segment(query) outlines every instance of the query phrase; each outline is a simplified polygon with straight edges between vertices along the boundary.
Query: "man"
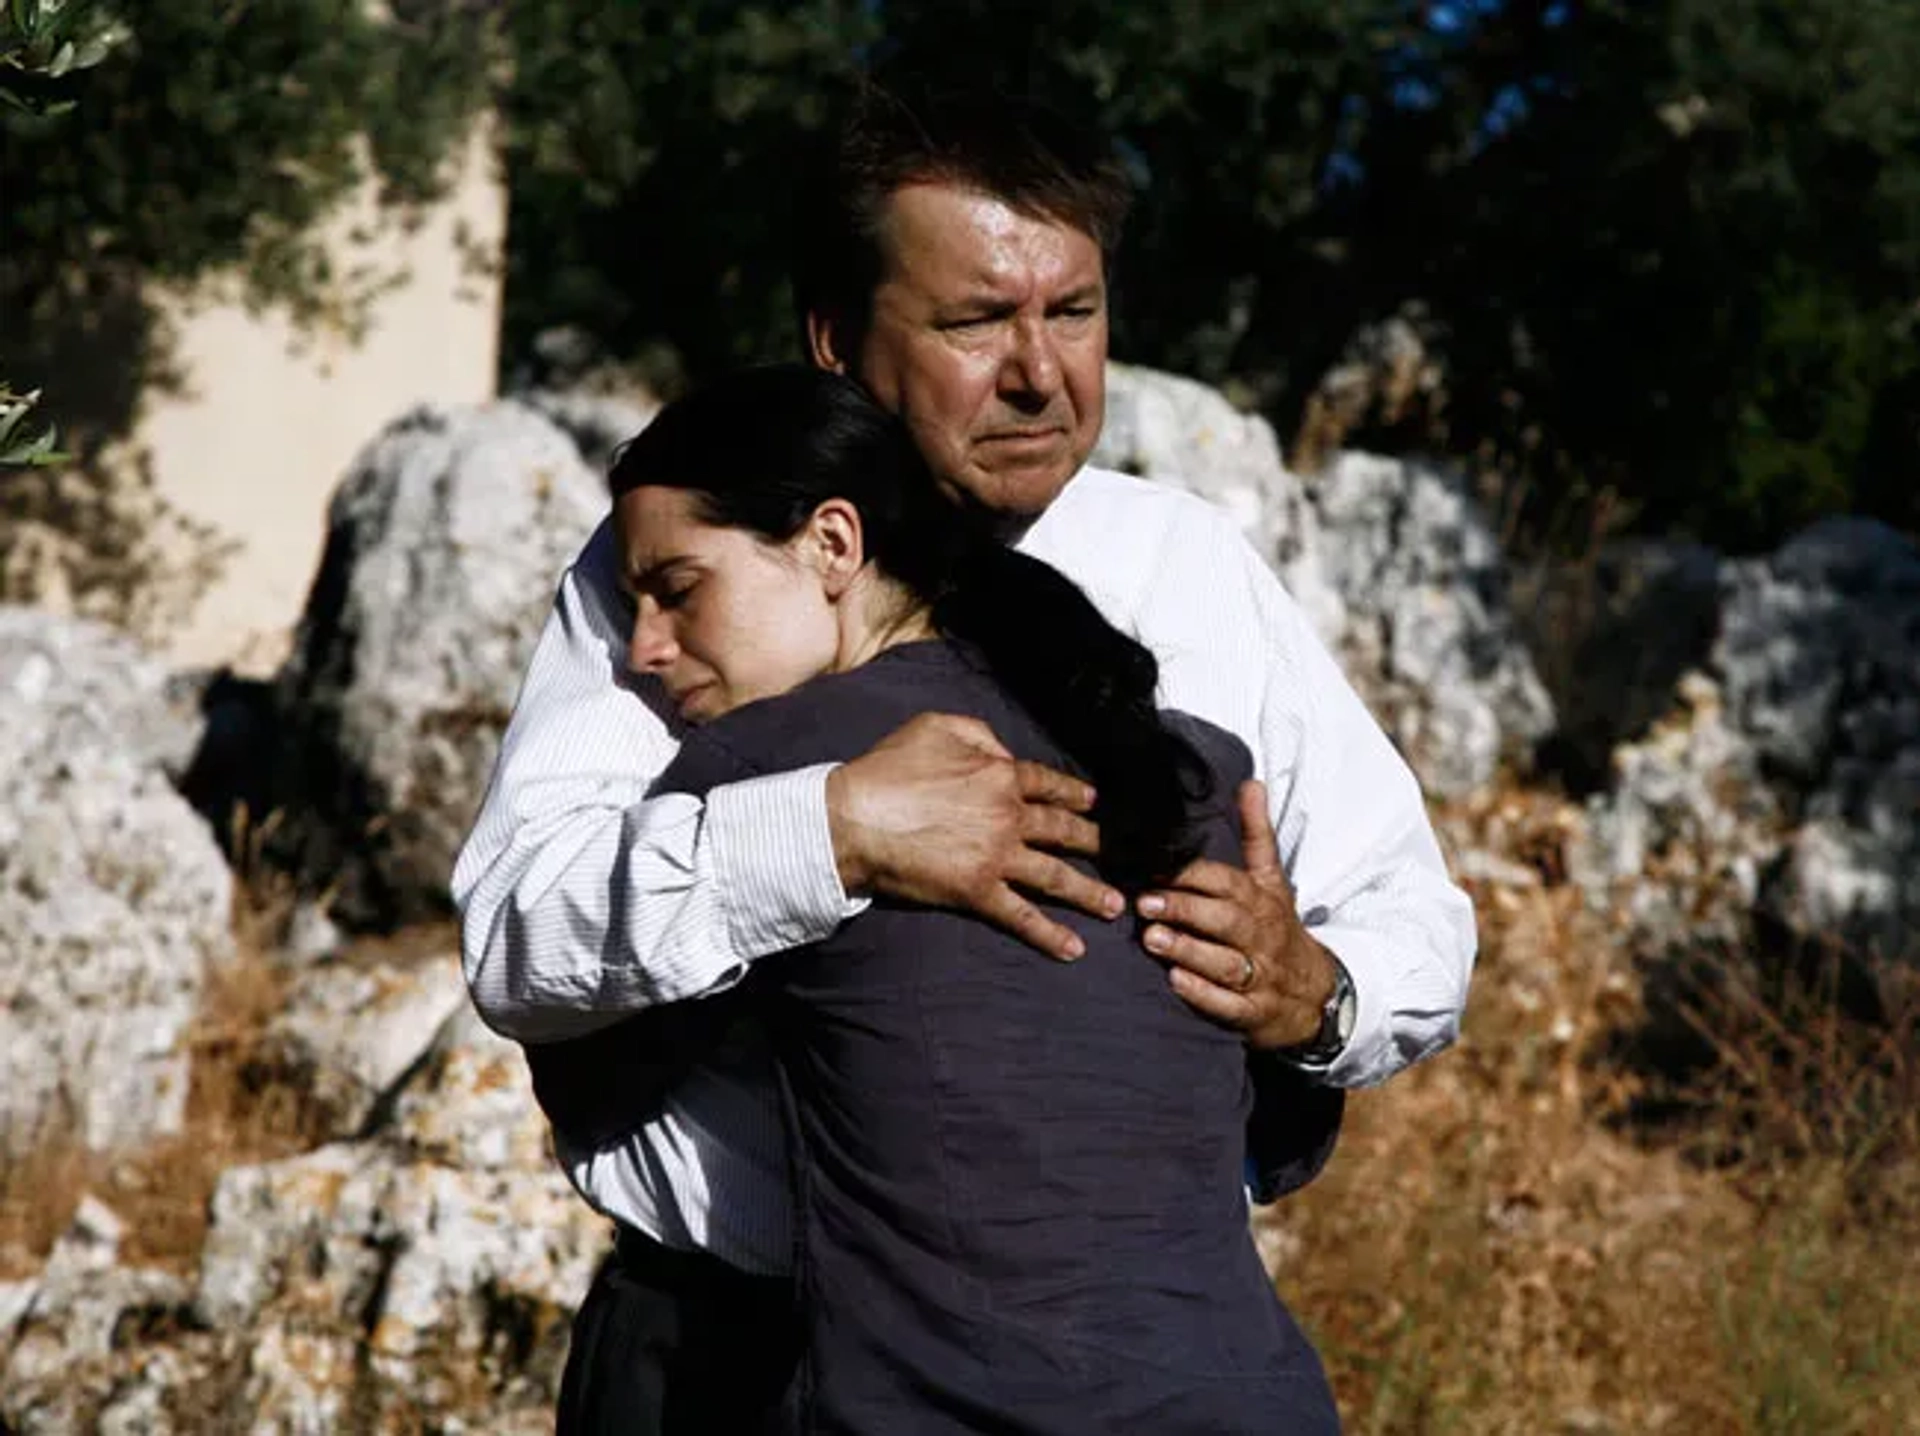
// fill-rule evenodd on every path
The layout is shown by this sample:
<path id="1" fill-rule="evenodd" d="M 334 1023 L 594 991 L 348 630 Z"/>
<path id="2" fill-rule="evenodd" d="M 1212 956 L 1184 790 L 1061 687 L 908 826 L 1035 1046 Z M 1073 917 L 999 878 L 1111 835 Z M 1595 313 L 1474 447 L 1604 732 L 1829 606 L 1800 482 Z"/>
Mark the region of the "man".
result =
<path id="1" fill-rule="evenodd" d="M 1243 793 L 1248 869 L 1196 863 L 1171 890 L 1139 897 L 1143 941 L 1191 1007 L 1246 1034 L 1256 1081 L 1305 1073 L 1328 1090 L 1375 1082 L 1453 1039 L 1475 946 L 1471 908 L 1447 877 L 1413 779 L 1277 582 L 1224 516 L 1187 497 L 1083 466 L 1103 422 L 1107 264 L 1125 208 L 1125 185 L 1106 150 L 1043 114 L 999 99 L 905 105 L 874 90 L 853 106 L 800 226 L 795 295 L 813 362 L 852 375 L 902 418 L 942 479 L 1005 517 L 1009 540 L 1062 569 L 1160 657 L 1164 701 L 1225 726 L 1249 744 L 1265 782 Z M 916 719 L 853 763 L 717 788 L 704 803 L 644 795 L 678 745 L 657 681 L 638 678 L 637 625 L 605 526 L 565 577 L 504 742 L 493 785 L 455 874 L 469 985 L 485 1018 L 532 1049 L 731 988 L 756 959 L 819 939 L 877 895 L 972 910 L 1064 960 L 1078 943 L 1035 899 L 1121 919 L 1125 901 L 1060 855 L 1094 850 L 1090 792 L 1069 776 L 1012 762 L 984 728 L 935 714 Z M 619 1254 L 580 1313 L 562 1426 L 736 1430 L 776 1399 L 789 1371 L 785 1176 L 777 1116 L 748 1058 L 695 1065 L 650 1118 L 626 1131 L 554 1112 L 561 1156 L 583 1195 L 621 1223 Z M 1267 1164 L 1255 1189 L 1263 1197 L 1302 1177 Z M 1262 1093 L 1264 1117 L 1283 1126 L 1291 1114 Z"/>

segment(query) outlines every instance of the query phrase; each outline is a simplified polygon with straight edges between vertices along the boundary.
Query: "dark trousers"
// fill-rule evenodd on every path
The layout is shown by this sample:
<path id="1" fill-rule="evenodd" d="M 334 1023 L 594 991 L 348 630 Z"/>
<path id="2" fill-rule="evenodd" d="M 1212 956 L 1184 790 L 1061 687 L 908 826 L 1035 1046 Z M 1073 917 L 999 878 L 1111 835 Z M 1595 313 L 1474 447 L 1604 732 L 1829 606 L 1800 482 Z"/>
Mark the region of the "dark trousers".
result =
<path id="1" fill-rule="evenodd" d="M 746 1274 L 708 1255 L 676 1251 L 624 1226 L 575 1318 L 557 1413 L 557 1436 L 725 1436 L 774 1430 L 797 1365 L 801 1337 L 789 1281 Z"/>

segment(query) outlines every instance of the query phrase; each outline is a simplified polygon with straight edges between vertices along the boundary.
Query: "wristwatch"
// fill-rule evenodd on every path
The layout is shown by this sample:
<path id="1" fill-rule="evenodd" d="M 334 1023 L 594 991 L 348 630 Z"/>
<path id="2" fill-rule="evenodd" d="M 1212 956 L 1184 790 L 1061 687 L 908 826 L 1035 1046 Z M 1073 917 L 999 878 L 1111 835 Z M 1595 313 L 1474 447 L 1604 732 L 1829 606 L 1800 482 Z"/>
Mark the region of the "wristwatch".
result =
<path id="1" fill-rule="evenodd" d="M 1356 1025 L 1357 1013 L 1357 998 L 1350 974 L 1338 958 L 1328 953 L 1334 968 L 1334 988 L 1323 1008 L 1319 1028 L 1307 1042 L 1279 1050 L 1281 1055 L 1300 1066 L 1322 1067 L 1331 1064 L 1343 1051 Z"/>

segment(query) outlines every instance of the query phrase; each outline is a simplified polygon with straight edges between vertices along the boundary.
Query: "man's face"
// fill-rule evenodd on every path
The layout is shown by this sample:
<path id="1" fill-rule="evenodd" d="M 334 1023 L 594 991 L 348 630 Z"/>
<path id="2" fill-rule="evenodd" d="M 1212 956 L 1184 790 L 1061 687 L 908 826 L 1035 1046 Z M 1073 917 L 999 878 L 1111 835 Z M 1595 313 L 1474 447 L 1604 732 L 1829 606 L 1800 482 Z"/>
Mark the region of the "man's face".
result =
<path id="1" fill-rule="evenodd" d="M 1094 238 L 1070 226 L 1028 217 L 975 190 L 919 183 L 895 191 L 882 224 L 883 275 L 873 297 L 871 320 L 850 360 L 853 373 L 880 402 L 903 418 L 936 475 L 1011 518 L 1034 518 L 1047 507 L 1088 457 L 1103 424 L 1108 325 L 1103 258 Z"/>

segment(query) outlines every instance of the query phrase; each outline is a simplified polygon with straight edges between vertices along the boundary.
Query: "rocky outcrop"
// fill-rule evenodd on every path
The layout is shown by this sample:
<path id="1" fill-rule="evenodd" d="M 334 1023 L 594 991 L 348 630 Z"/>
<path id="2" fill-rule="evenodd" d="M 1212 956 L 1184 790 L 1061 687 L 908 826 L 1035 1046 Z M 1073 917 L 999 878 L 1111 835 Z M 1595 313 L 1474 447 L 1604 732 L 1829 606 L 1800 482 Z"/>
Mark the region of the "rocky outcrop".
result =
<path id="1" fill-rule="evenodd" d="M 1729 565 L 1722 622 L 1714 656 L 1733 722 L 1749 739 L 1764 771 L 1789 797 L 1798 821 L 1783 862 L 1770 874 L 1761 898 L 1769 911 L 1797 933 L 1882 957 L 1920 958 L 1920 790 L 1920 548 L 1881 523 L 1833 518 L 1811 528 L 1765 560 Z"/>
<path id="2" fill-rule="evenodd" d="M 275 684 L 274 699 L 283 727 L 274 801 L 287 814 L 282 833 L 293 864 L 314 887 L 331 891 L 335 914 L 357 923 L 384 923 L 444 907 L 447 874 L 488 779 L 499 739 L 560 574 L 606 511 L 605 490 L 565 433 L 525 406 L 507 402 L 473 409 L 422 408 L 397 421 L 362 453 L 332 502 L 327 547 L 290 658 Z"/>
<path id="3" fill-rule="evenodd" d="M 1636 539 L 1611 542 L 1576 560 L 1539 562 L 1515 575 L 1512 608 L 1559 718 L 1545 762 L 1573 791 L 1584 794 L 1606 786 L 1614 747 L 1638 738 L 1672 709 L 1681 675 L 1705 666 L 1719 627 L 1721 555 L 1701 544 L 1679 541 Z"/>
<path id="4" fill-rule="evenodd" d="M 210 966 L 230 956 L 232 884 L 224 858 L 206 826 L 172 785 L 196 742 L 198 724 L 187 694 L 141 646 L 96 624 L 18 609 L 0 609 L 0 1149 L 23 1146 L 49 1125 L 99 1148 L 118 1146 L 179 1129 L 187 1090 L 187 1057 L 183 1042 Z"/>
<path id="5" fill-rule="evenodd" d="M 615 451 L 649 423 L 661 407 L 659 402 L 639 389 L 630 387 L 620 392 L 604 392 L 592 389 L 534 389 L 515 394 L 513 398 L 552 422 L 573 440 L 584 462 L 599 475 L 604 473 Z"/>
<path id="6" fill-rule="evenodd" d="M 407 958 L 371 959 L 343 951 L 303 962 L 289 951 L 296 972 L 281 1010 L 272 1018 L 265 1036 L 266 1060 L 302 1092 L 325 1128 L 340 1138 L 359 1135 L 376 1115 L 376 1107 L 420 1063 L 434 1036 L 468 1001 L 457 953 L 436 949 Z"/>
<path id="7" fill-rule="evenodd" d="M 271 1330 L 277 1341 L 248 1351 L 233 1400 L 247 1422 L 278 1425 L 333 1402 L 365 1414 L 365 1429 L 392 1429 L 404 1414 L 431 1422 L 472 1411 L 479 1390 L 502 1417 L 549 1415 L 569 1322 L 604 1245 L 606 1232 L 550 1163 L 518 1050 L 457 1018 L 402 1100 L 417 1120 L 402 1118 L 376 1142 L 334 1145 L 285 1162 L 231 1170 L 221 1181 L 192 1311 L 213 1330 Z"/>
<path id="8" fill-rule="evenodd" d="M 1140 476 L 1205 498 L 1226 509 L 1254 547 L 1274 568 L 1323 638 L 1333 642 L 1345 627 L 1345 608 L 1322 568 L 1317 517 L 1299 480 L 1285 468 L 1274 431 L 1263 417 L 1238 411 L 1219 391 L 1184 377 L 1118 363 L 1108 365 L 1105 424 L 1090 462 Z"/>
<path id="9" fill-rule="evenodd" d="M 1680 681 L 1678 706 L 1638 740 L 1615 749 L 1612 787 L 1588 803 L 1586 822 L 1570 843 L 1570 875 L 1599 902 L 1618 908 L 1637 947 L 1652 953 L 1707 947 L 1729 952 L 1747 946 L 1762 877 L 1779 853 L 1789 823 L 1779 795 L 1765 781 L 1750 742 L 1730 721 L 1721 687 L 1702 673 L 1690 673 Z"/>
<path id="10" fill-rule="evenodd" d="M 263 1430 L 293 1432 L 450 1430 L 533 1431 L 549 1429 L 569 1320 L 606 1245 L 606 1226 L 582 1204 L 550 1161 L 520 1052 L 462 1010 L 446 1020 L 402 1078 L 380 1098 L 374 1135 L 276 1162 L 231 1168 L 219 1180 L 197 1276 L 190 1280 L 117 1263 L 118 1219 L 90 1201 L 0 1333 L 1 1418 L 23 1432 Z"/>
<path id="11" fill-rule="evenodd" d="M 1591 832 L 1579 855 L 1578 876 L 1596 894 L 1629 890 L 1642 940 L 1659 949 L 1740 940 L 1757 912 L 1806 942 L 1834 946 L 1880 964 L 1920 957 L 1920 888 L 1910 878 L 1920 860 L 1920 549 L 1876 522 L 1836 519 L 1818 524 L 1767 557 L 1722 564 L 1717 632 L 1703 672 L 1681 680 L 1681 708 L 1644 739 L 1616 751 L 1613 787 L 1591 803 Z"/>
<path id="12" fill-rule="evenodd" d="M 1345 453 L 1307 483 L 1287 471 L 1267 421 L 1235 410 L 1219 392 L 1188 379 L 1118 364 L 1109 366 L 1107 421 L 1093 460 L 1198 494 L 1225 507 L 1280 577 L 1433 791 L 1460 794 L 1488 781 L 1506 757 L 1526 754 L 1554 725 L 1554 711 L 1509 613 L 1504 564 L 1494 535 L 1458 477 L 1434 466 Z"/>
<path id="13" fill-rule="evenodd" d="M 1352 453 L 1340 455 L 1315 481 L 1311 492 L 1319 523 L 1318 558 L 1348 614 L 1339 646 L 1362 691 L 1431 790 L 1460 795 L 1487 782 L 1508 757 L 1522 757 L 1554 728 L 1555 712 L 1510 616 L 1505 567 L 1496 538 L 1457 474 L 1425 464 Z"/>
<path id="14" fill-rule="evenodd" d="M 121 1266 L 118 1259 L 125 1224 L 104 1203 L 85 1197 L 13 1321 L 0 1326 L 0 1385 L 9 1395 L 0 1428 L 53 1433 L 92 1431 L 144 1432 L 164 1429 L 138 1419 L 142 1404 L 125 1400 L 126 1388 L 138 1381 L 138 1365 L 131 1371 L 125 1354 L 142 1328 L 163 1326 L 181 1310 L 189 1289 L 179 1277 L 157 1269 Z"/>

